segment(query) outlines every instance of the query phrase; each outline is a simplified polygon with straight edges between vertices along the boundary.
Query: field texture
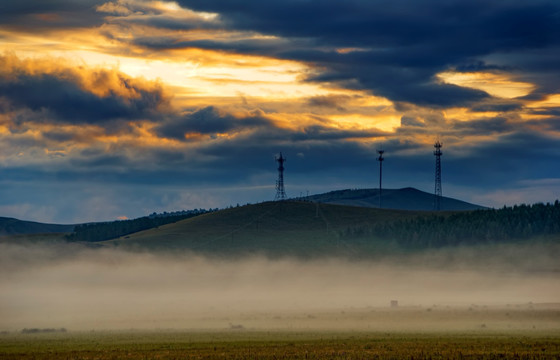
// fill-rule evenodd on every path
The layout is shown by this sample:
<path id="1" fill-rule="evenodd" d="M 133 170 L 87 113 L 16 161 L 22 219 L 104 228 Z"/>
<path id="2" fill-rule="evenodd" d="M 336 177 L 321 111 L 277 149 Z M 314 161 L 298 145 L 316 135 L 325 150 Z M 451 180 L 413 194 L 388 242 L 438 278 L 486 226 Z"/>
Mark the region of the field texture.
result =
<path id="1" fill-rule="evenodd" d="M 209 359 L 556 359 L 560 358 L 560 332 L 509 332 L 424 333 L 304 332 L 258 332 L 231 330 L 219 332 L 186 332 L 168 331 L 146 332 L 87 332 L 56 334 L 4 334 L 0 336 L 0 359 Z"/>

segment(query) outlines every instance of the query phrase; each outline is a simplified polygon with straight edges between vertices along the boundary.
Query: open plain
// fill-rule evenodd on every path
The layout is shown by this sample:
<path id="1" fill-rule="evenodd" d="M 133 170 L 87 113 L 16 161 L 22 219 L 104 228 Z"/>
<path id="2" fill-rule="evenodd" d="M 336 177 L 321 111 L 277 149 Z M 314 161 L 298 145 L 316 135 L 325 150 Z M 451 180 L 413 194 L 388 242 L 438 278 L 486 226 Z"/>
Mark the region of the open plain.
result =
<path id="1" fill-rule="evenodd" d="M 70 330 L 40 329 L 0 333 L 0 359 L 272 359 L 558 359 L 560 355 L 560 304 L 522 304 L 502 306 L 473 306 L 444 306 L 416 307 L 344 309 L 313 312 L 287 312 L 277 313 L 253 312 L 202 314 L 184 322 L 184 329 L 146 329 L 74 331 Z"/>
<path id="2" fill-rule="evenodd" d="M 47 333 L 43 334 L 1 334 L 0 339 L 0 359 L 97 359 L 101 360 L 110 359 L 558 359 L 560 355 L 560 330 L 500 331 L 485 329 L 458 332 L 360 331 L 326 331 L 304 330 L 282 331 L 262 331 L 235 329 L 217 331 L 184 331 L 174 330 Z"/>

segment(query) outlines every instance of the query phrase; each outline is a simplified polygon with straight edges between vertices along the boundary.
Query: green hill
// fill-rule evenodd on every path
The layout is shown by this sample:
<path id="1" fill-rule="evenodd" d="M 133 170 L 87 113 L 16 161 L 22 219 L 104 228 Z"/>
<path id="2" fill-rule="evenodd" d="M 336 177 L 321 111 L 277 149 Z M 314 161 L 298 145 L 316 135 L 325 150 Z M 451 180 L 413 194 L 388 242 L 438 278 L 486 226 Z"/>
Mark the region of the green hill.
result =
<path id="1" fill-rule="evenodd" d="M 363 252 L 374 253 L 378 251 L 385 251 L 394 245 L 386 241 L 375 241 L 355 238 L 345 240 L 342 235 L 350 229 L 416 217 L 418 212 L 398 210 L 386 210 L 295 201 L 282 202 L 270 202 L 227 209 L 202 215 L 175 223 L 140 232 L 103 243 L 119 246 L 155 249 L 186 249 L 202 253 L 221 254 L 250 253 L 264 253 L 274 256 L 290 255 L 311 256 L 330 254 L 344 254 L 355 255 Z"/>
<path id="2" fill-rule="evenodd" d="M 403 251 L 407 252 L 446 247 L 531 242 L 544 240 L 556 243 L 560 242 L 560 202 L 549 204 L 521 205 L 507 208 L 466 211 L 444 211 L 437 212 L 379 209 L 362 207 L 326 204 L 301 201 L 283 201 L 248 205 L 209 213 L 101 243 L 105 245 L 172 251 L 180 249 L 211 255 L 231 255 L 253 253 L 262 253 L 272 257 L 290 255 L 308 257 L 327 255 L 368 257 Z"/>
<path id="3" fill-rule="evenodd" d="M 430 211 L 434 209 L 434 195 L 409 187 L 400 189 L 383 189 L 381 207 L 385 209 L 393 209 L 423 211 Z M 379 189 L 347 189 L 345 190 L 339 190 L 307 197 L 308 200 L 322 203 L 379 208 Z M 484 209 L 484 207 L 448 197 L 441 197 L 440 210 L 449 211 L 458 211 Z"/>

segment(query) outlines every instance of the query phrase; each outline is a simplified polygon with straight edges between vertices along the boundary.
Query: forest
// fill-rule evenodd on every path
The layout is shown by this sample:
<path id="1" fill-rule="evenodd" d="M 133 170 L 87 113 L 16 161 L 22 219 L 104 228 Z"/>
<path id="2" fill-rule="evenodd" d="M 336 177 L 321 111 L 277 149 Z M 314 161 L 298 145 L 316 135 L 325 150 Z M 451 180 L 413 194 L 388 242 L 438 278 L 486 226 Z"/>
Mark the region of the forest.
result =
<path id="1" fill-rule="evenodd" d="M 395 241 L 402 247 L 413 249 L 476 244 L 508 242 L 521 240 L 560 233 L 560 204 L 558 200 L 552 204 L 516 205 L 512 207 L 448 213 L 439 213 L 435 212 L 417 217 L 348 228 L 340 234 L 342 238 L 372 237 Z"/>
<path id="2" fill-rule="evenodd" d="M 393 242 L 406 249 L 434 248 L 448 246 L 469 245 L 518 241 L 556 234 L 560 234 L 560 201 L 554 203 L 527 205 L 518 205 L 496 209 L 453 212 L 419 212 L 417 216 L 380 221 L 373 218 L 366 223 L 351 225 L 337 231 L 337 236 L 342 239 L 381 240 Z M 144 230 L 161 226 L 217 210 L 196 209 L 173 213 L 155 214 L 131 220 L 83 224 L 75 226 L 73 233 L 66 236 L 68 241 L 96 242 L 113 239 Z"/>

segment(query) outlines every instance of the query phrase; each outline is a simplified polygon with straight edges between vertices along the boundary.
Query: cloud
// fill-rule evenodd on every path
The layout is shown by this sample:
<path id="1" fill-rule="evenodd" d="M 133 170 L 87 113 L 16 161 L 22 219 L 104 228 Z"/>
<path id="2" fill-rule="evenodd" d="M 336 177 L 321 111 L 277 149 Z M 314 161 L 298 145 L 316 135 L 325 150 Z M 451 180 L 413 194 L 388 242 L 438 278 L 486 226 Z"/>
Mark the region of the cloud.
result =
<path id="1" fill-rule="evenodd" d="M 554 14 L 560 10 L 560 6 L 552 1 L 496 3 L 490 4 L 480 1 L 445 3 L 435 0 L 419 3 L 408 0 L 399 0 L 381 5 L 376 2 L 355 0 L 342 3 L 310 1 L 305 2 L 272 0 L 262 4 L 254 0 L 238 1 L 211 0 L 203 2 L 184 0 L 176 2 L 181 6 L 161 6 L 133 1 L 108 2 L 97 9 L 114 15 L 107 18 L 108 23 L 120 26 L 106 33 L 129 46 L 155 51 L 193 48 L 279 58 L 304 62 L 315 69 L 307 75 L 305 81 L 341 86 L 346 88 L 366 90 L 394 101 L 412 103 L 420 106 L 437 107 L 477 106 L 480 102 L 486 103 L 493 97 L 484 91 L 440 82 L 436 75 L 444 71 L 502 71 L 506 73 L 525 71 L 539 73 L 547 61 L 545 68 L 556 67 L 560 34 L 560 20 Z M 524 74 L 523 80 L 535 85 L 534 91 L 549 93 L 554 85 L 546 78 Z"/>
<path id="2" fill-rule="evenodd" d="M 481 102 L 474 105 L 468 109 L 472 112 L 511 112 L 521 110 L 523 109 L 523 105 L 519 103 L 515 102 L 500 102 L 494 101 L 496 102 Z"/>
<path id="3" fill-rule="evenodd" d="M 401 127 L 424 127 L 425 125 L 423 120 L 417 117 L 407 116 L 403 116 L 401 119 Z"/>
<path id="4" fill-rule="evenodd" d="M 324 95 L 322 96 L 318 96 L 310 97 L 307 101 L 310 106 L 315 107 L 322 107 L 326 108 L 335 109 L 339 111 L 347 110 L 344 107 L 346 103 L 348 103 L 351 99 L 348 95 Z"/>
<path id="5" fill-rule="evenodd" d="M 0 96 L 14 108 L 27 109 L 36 112 L 46 112 L 45 117 L 38 117 L 35 121 L 46 121 L 72 123 L 100 123 L 117 119 L 128 119 L 151 118 L 169 106 L 169 97 L 158 82 L 152 82 L 127 76 L 115 69 L 111 70 L 98 68 L 73 67 L 58 59 L 21 59 L 12 54 L 6 54 L 0 57 Z"/>
<path id="6" fill-rule="evenodd" d="M 283 51 L 261 47 L 261 53 L 312 63 L 319 69 L 316 75 L 309 77 L 308 81 L 333 82 L 368 90 L 395 101 L 404 101 L 427 106 L 455 106 L 471 104 L 489 97 L 485 92 L 438 83 L 433 79 L 437 73 L 450 68 L 461 69 L 511 69 L 517 66 L 515 58 L 505 61 L 485 59 L 489 55 L 528 49 L 541 49 L 558 45 L 560 19 L 555 15 L 559 10 L 559 5 L 552 1 L 500 3 L 488 3 L 479 1 L 446 3 L 431 1 L 421 3 L 405 0 L 382 3 L 359 0 L 341 2 L 293 1 L 270 1 L 264 4 L 253 1 L 234 2 L 219 0 L 201 2 L 182 0 L 180 4 L 187 8 L 218 13 L 230 31 L 251 31 L 290 40 L 291 45 L 283 47 Z M 231 51 L 246 51 L 242 48 L 209 39 L 206 43 L 190 44 L 194 46 L 221 48 Z M 358 48 L 362 51 L 341 52 L 336 50 L 349 47 Z M 306 39 L 305 47 L 298 47 L 297 42 Z M 538 56 L 532 56 L 532 60 L 537 61 Z M 254 47 L 247 51 L 255 53 Z"/>
<path id="7" fill-rule="evenodd" d="M 375 150 L 382 142 L 387 151 L 384 172 L 386 185 L 416 186 L 430 192 L 433 188 L 433 142 L 438 134 L 444 143 L 443 171 L 444 193 L 455 186 L 473 194 L 489 194 L 494 189 L 545 176 L 554 179 L 558 161 L 559 110 L 557 97 L 560 48 L 559 4 L 551 0 L 518 0 L 507 2 L 412 0 L 379 1 L 213 0 L 148 1 L 136 0 L 94 1 L 42 1 L 20 0 L 0 4 L 0 35 L 19 52 L 0 55 L 0 151 L 5 185 L 19 195 L 21 203 L 47 210 L 35 213 L 25 209 L 30 216 L 44 216 L 52 202 L 62 209 L 52 219 L 103 217 L 101 200 L 111 202 L 110 216 L 137 216 L 172 203 L 159 198 L 178 198 L 182 191 L 212 198 L 213 207 L 273 198 L 276 165 L 273 156 L 281 151 L 287 156 L 286 185 L 289 191 L 375 186 Z M 54 196 L 27 196 L 28 188 L 36 188 L 49 195 L 66 191 L 64 200 L 91 204 L 96 210 L 88 214 Z M 498 88 L 524 84 L 528 95 L 500 98 Z M 445 83 L 440 75 L 446 73 L 472 76 L 472 82 Z M 6 209 L 16 209 L 18 199 L 4 191 L 0 196 Z M 43 50 L 68 58 L 84 57 L 79 62 L 35 55 Z M 144 74 L 164 80 L 154 81 L 124 74 Z M 105 193 L 103 187 L 114 186 L 122 190 Z M 66 190 L 73 181 L 81 186 Z M 133 199 L 142 192 L 142 202 Z M 106 65 L 121 62 L 120 68 Z"/>
<path id="8" fill-rule="evenodd" d="M 96 26 L 100 26 L 103 22 L 103 17 L 91 10 L 100 3 L 100 0 L 82 0 L 78 1 L 70 0 L 43 1 L 27 0 L 19 0 L 17 1 L 5 1 L 0 4 L 0 22 L 4 27 L 22 32 L 35 33 L 39 31 L 43 32 L 55 30 L 85 28 Z"/>
<path id="9" fill-rule="evenodd" d="M 201 135 L 207 135 L 214 137 L 223 134 L 231 135 L 240 131 L 247 130 L 253 130 L 262 126 L 271 126 L 272 122 L 264 117 L 262 113 L 258 111 L 243 117 L 238 117 L 221 111 L 215 107 L 211 106 L 188 113 L 182 116 L 170 119 L 165 123 L 156 128 L 157 133 L 165 137 L 183 140 L 190 137 L 197 137 Z"/>
<path id="10" fill-rule="evenodd" d="M 471 120 L 466 122 L 462 121 L 457 121 L 453 122 L 452 126 L 454 134 L 459 136 L 476 135 L 506 134 L 515 130 L 515 125 L 506 118 L 502 117 L 495 117 L 495 118 Z"/>

